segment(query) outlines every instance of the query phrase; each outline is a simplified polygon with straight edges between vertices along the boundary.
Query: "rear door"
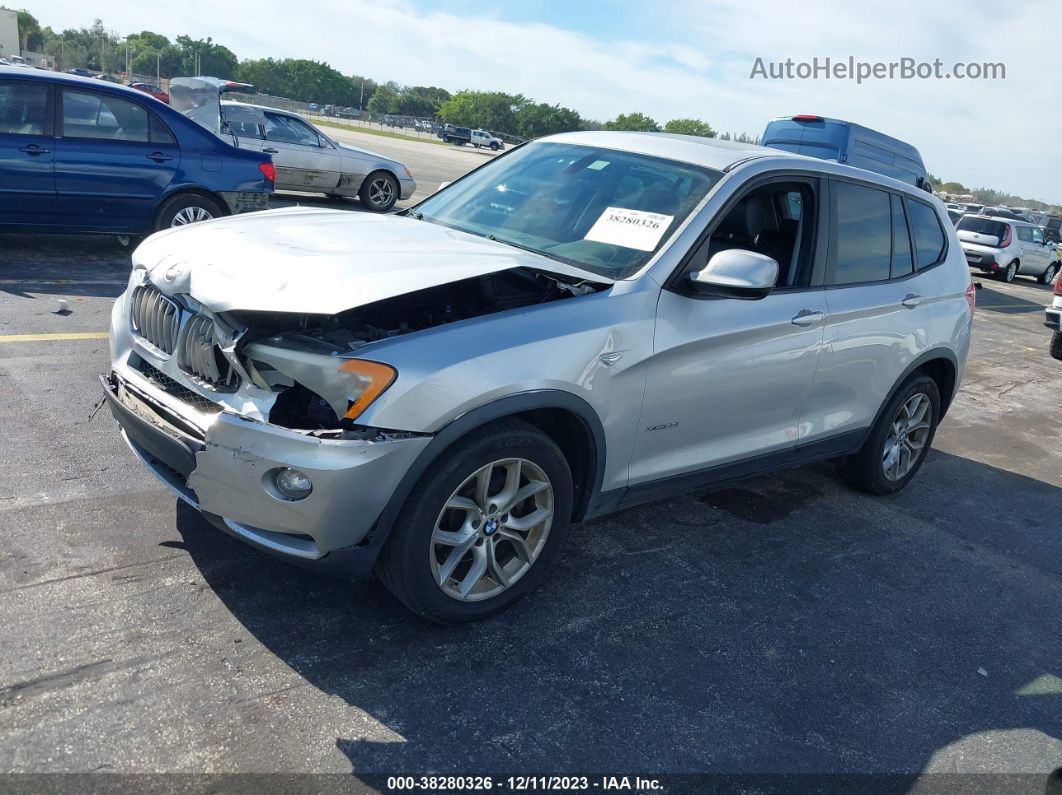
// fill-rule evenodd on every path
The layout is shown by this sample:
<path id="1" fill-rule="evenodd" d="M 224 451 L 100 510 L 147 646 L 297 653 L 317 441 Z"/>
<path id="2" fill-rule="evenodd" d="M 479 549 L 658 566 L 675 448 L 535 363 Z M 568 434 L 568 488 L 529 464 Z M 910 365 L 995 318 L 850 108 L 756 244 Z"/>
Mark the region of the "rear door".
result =
<path id="1" fill-rule="evenodd" d="M 180 163 L 180 150 L 173 134 L 159 118 L 145 104 L 108 93 L 82 89 L 62 88 L 59 93 L 58 128 L 56 132 L 55 163 L 58 210 L 70 225 L 101 231 L 146 231 L 153 221 L 156 206 L 172 181 Z"/>
<path id="2" fill-rule="evenodd" d="M 56 206 L 51 104 L 54 89 L 44 82 L 0 79 L 0 224 L 51 224 L 55 222 Z"/>
<path id="3" fill-rule="evenodd" d="M 919 272 L 915 270 L 914 243 L 908 217 L 907 202 L 900 196 L 869 184 L 836 179 L 830 181 L 831 207 L 831 245 L 825 273 L 825 296 L 828 312 L 823 347 L 816 378 L 801 425 L 811 439 L 860 433 L 872 424 L 880 406 L 907 365 L 926 349 L 931 321 L 930 296 L 924 295 Z M 928 235 L 924 247 L 928 251 L 932 244 Z M 927 252 L 926 267 L 933 264 Z M 937 224 L 940 242 L 944 235 Z M 942 256 L 940 245 L 935 260 Z"/>
<path id="4" fill-rule="evenodd" d="M 271 154 L 277 171 L 276 188 L 300 191 L 327 191 L 337 188 L 341 170 L 341 159 L 337 150 L 308 124 L 297 118 L 283 114 L 266 111 L 263 152 Z"/>

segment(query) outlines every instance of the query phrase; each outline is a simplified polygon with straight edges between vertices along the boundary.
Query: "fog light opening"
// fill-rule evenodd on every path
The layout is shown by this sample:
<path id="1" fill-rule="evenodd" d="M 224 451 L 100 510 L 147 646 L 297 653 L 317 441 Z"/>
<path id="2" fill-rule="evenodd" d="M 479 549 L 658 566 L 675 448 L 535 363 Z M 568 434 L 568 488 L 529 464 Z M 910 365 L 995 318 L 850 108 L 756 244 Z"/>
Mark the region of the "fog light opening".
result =
<path id="1" fill-rule="evenodd" d="M 296 501 L 304 499 L 311 494 L 313 487 L 312 480 L 304 473 L 294 468 L 280 468 L 272 471 L 271 481 L 273 486 L 280 496 L 287 500 Z"/>

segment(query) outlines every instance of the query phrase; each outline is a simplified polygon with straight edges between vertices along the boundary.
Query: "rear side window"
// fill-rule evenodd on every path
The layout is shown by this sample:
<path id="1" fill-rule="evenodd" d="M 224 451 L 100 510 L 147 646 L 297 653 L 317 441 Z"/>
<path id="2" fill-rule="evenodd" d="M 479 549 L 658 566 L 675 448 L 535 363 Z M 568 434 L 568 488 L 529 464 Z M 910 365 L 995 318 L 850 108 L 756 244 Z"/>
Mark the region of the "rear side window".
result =
<path id="1" fill-rule="evenodd" d="M 42 135 L 45 127 L 47 100 L 47 86 L 15 82 L 2 82 L 0 86 L 0 134 L 33 135 Z"/>
<path id="2" fill-rule="evenodd" d="M 946 239 L 935 210 L 930 206 L 918 201 L 909 200 L 907 204 L 912 230 L 914 234 L 917 268 L 922 269 L 938 263 L 943 258 Z"/>
<path id="3" fill-rule="evenodd" d="M 904 276 L 913 272 L 913 261 L 908 224 L 902 201 L 898 195 L 891 194 L 892 226 L 893 231 L 891 269 L 890 274 L 892 278 Z"/>
<path id="4" fill-rule="evenodd" d="M 838 285 L 886 280 L 890 278 L 893 229 L 890 196 L 887 192 L 844 182 L 834 182 L 832 192 L 836 233 L 836 246 L 829 282 Z"/>
<path id="5" fill-rule="evenodd" d="M 63 137 L 136 142 L 150 142 L 149 113 L 139 105 L 117 97 L 87 92 L 63 90 Z"/>
<path id="6" fill-rule="evenodd" d="M 150 142 L 154 143 L 165 144 L 175 144 L 174 136 L 161 120 L 152 114 L 149 114 Z"/>

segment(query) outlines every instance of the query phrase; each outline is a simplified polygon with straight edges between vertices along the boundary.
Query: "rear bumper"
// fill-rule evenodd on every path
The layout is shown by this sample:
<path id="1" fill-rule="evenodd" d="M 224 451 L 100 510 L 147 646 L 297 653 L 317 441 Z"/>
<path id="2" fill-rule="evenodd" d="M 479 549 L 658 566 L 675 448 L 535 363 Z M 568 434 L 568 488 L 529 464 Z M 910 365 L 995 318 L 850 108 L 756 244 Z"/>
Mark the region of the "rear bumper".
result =
<path id="1" fill-rule="evenodd" d="M 1055 331 L 1062 331 L 1062 308 L 1048 307 L 1045 311 L 1045 319 L 1044 324 L 1046 327 Z"/>
<path id="2" fill-rule="evenodd" d="M 415 192 L 417 185 L 414 179 L 402 177 L 404 178 L 400 178 L 400 194 L 399 199 L 404 200 L 410 198 Z"/>
<path id="3" fill-rule="evenodd" d="M 220 195 L 225 202 L 231 214 L 238 214 L 268 209 L 270 193 L 263 191 L 245 191 L 241 192 L 232 191 L 228 192 L 221 192 Z"/>
<path id="4" fill-rule="evenodd" d="M 169 489 L 222 530 L 268 553 L 305 568 L 351 580 L 369 575 L 379 549 L 366 539 L 390 496 L 430 438 L 417 436 L 378 440 L 322 439 L 222 411 L 205 428 L 198 429 L 148 390 L 116 373 L 100 377 L 106 399 L 130 449 Z M 314 485 L 313 493 L 297 502 L 282 499 L 271 486 L 271 473 L 280 467 L 295 467 L 309 476 Z"/>

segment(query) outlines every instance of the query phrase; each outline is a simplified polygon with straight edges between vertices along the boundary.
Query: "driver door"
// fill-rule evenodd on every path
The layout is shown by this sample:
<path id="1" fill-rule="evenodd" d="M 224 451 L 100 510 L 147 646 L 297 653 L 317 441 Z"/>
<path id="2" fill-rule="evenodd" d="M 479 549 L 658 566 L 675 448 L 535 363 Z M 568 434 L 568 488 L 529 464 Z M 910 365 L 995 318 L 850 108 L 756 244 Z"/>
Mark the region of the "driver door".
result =
<path id="1" fill-rule="evenodd" d="M 824 253 L 826 239 L 817 179 L 790 176 L 770 179 L 736 196 L 708 236 L 697 247 L 685 271 L 700 270 L 714 253 L 727 248 L 743 248 L 773 257 L 780 262 L 779 284 L 764 299 L 752 300 L 703 296 L 690 290 L 682 273 L 660 293 L 653 353 L 649 363 L 642 414 L 630 467 L 630 486 L 693 473 L 722 465 L 773 454 L 785 455 L 794 451 L 801 434 L 800 417 L 813 383 L 823 339 L 826 309 L 823 287 L 811 287 L 813 265 Z"/>

